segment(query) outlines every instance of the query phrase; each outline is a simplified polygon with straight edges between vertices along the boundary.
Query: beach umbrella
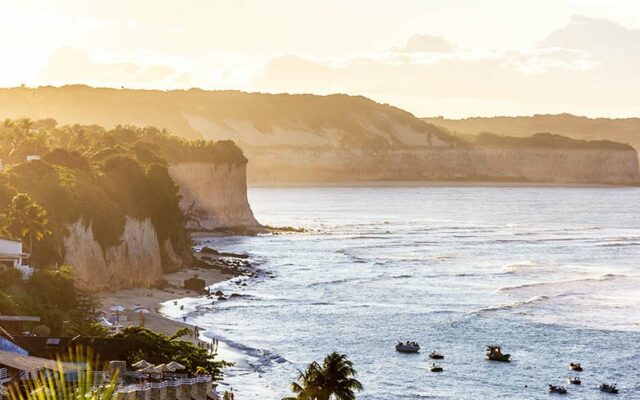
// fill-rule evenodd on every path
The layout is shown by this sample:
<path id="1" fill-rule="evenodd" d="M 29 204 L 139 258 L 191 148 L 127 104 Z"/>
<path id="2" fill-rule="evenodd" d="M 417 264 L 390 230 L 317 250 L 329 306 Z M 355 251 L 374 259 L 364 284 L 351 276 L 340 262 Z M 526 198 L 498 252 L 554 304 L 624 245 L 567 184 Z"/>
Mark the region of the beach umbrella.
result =
<path id="1" fill-rule="evenodd" d="M 113 312 L 121 312 L 126 310 L 126 308 L 120 305 L 114 305 L 110 307 L 110 311 Z"/>
<path id="2" fill-rule="evenodd" d="M 101 325 L 102 326 L 108 328 L 113 326 L 113 324 L 106 319 L 104 317 L 100 319 L 99 322 Z"/>
<path id="3" fill-rule="evenodd" d="M 141 370 L 150 367 L 154 367 L 155 365 L 145 360 L 141 360 L 137 362 L 133 364 L 132 363 L 132 367 L 138 370 Z"/>
<path id="4" fill-rule="evenodd" d="M 160 372 L 156 371 L 155 366 L 154 367 L 152 363 L 151 365 L 145 368 L 139 370 L 137 371 L 141 373 L 152 374 L 157 374 Z"/>
<path id="5" fill-rule="evenodd" d="M 186 368 L 185 366 L 175 361 L 172 361 L 166 365 L 171 368 L 172 368 L 177 371 L 181 370 L 185 370 Z"/>
<path id="6" fill-rule="evenodd" d="M 157 372 L 160 373 L 171 372 L 175 372 L 175 369 L 170 367 L 166 364 L 159 364 L 153 369 Z"/>
<path id="7" fill-rule="evenodd" d="M 151 311 L 145 308 L 141 308 L 133 310 L 138 313 L 144 313 L 142 314 L 151 313 Z"/>

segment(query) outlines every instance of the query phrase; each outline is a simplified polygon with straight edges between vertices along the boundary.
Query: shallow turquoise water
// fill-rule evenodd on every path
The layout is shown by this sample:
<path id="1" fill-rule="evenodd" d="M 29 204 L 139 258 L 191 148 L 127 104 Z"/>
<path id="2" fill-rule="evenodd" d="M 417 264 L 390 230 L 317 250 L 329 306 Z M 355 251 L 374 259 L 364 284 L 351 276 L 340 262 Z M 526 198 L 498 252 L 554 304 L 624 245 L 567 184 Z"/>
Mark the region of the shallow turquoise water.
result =
<path id="1" fill-rule="evenodd" d="M 569 361 L 580 361 L 585 368 L 582 387 L 570 387 L 570 398 L 592 399 L 609 397 L 595 389 L 600 382 L 617 382 L 623 391 L 617 398 L 640 398 L 640 212 L 640 190 L 631 188 L 255 188 L 250 190 L 250 201 L 257 219 L 267 225 L 305 227 L 310 232 L 290 235 L 209 239 L 211 244 L 222 250 L 249 253 L 262 270 L 274 274 L 240 286 L 230 282 L 219 285 L 222 290 L 247 296 L 210 306 L 202 304 L 192 314 L 195 321 L 224 342 L 221 353 L 237 362 L 225 381 L 243 399 L 278 399 L 288 394 L 288 384 L 295 378 L 296 370 L 334 350 L 345 353 L 354 361 L 365 390 L 358 398 L 370 400 L 439 398 L 444 399 L 531 399 L 548 398 L 546 384 L 567 384 Z M 489 363 L 482 358 L 485 344 L 501 343 L 514 360 L 508 364 Z M 394 352 L 396 340 L 418 340 L 424 349 L 421 355 L 404 355 Z M 430 374 L 427 353 L 434 348 L 446 354 L 443 374 Z"/>

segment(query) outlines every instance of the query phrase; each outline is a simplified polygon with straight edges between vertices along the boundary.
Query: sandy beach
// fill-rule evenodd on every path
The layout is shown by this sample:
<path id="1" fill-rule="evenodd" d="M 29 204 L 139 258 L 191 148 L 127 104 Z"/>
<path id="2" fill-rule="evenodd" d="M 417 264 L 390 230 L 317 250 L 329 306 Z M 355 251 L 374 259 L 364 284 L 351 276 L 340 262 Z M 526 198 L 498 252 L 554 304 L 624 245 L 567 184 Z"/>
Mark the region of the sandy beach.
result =
<path id="1" fill-rule="evenodd" d="M 122 326 L 140 326 L 140 314 L 133 311 L 134 306 L 146 306 L 151 312 L 144 314 L 144 324 L 146 328 L 172 336 L 179 329 L 185 327 L 193 329 L 193 325 L 171 319 L 163 315 L 159 311 L 161 303 L 186 297 L 199 296 L 195 292 L 177 288 L 182 286 L 183 281 L 196 275 L 200 278 L 205 280 L 207 286 L 233 278 L 236 275 L 223 273 L 214 269 L 190 269 L 168 274 L 164 276 L 169 284 L 166 289 L 144 288 L 136 288 L 100 293 L 99 297 L 101 305 L 101 310 L 108 314 L 111 306 L 118 305 L 123 306 L 126 310 L 120 313 Z M 196 338 L 189 336 L 182 339 L 197 343 Z"/>

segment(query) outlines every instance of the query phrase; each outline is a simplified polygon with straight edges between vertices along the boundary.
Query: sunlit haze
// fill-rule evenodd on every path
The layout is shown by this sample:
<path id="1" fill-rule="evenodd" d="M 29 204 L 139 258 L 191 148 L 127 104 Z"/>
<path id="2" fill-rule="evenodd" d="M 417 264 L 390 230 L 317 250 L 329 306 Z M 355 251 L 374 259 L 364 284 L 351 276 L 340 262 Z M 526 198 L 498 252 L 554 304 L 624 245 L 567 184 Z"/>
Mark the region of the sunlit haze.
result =
<path id="1" fill-rule="evenodd" d="M 640 66 L 640 3 L 633 1 L 505 1 L 336 1 L 204 1 L 162 2 L 146 0 L 97 2 L 73 1 L 0 1 L 0 49 L 3 55 L 0 71 L 0 86 L 86 84 L 111 87 L 170 89 L 194 87 L 268 92 L 361 94 L 405 109 L 419 116 L 514 115 L 567 112 L 591 116 L 628 116 L 640 114 L 640 81 L 636 76 Z"/>

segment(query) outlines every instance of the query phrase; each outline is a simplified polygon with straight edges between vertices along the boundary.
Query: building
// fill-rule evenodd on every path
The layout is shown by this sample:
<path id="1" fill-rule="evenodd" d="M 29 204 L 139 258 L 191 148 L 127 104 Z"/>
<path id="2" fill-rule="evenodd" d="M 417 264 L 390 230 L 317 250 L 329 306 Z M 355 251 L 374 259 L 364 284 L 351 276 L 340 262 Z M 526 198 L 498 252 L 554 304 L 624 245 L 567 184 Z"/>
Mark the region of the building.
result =
<path id="1" fill-rule="evenodd" d="M 28 259 L 28 254 L 23 253 L 22 241 L 12 239 L 5 237 L 0 237 L 0 265 L 5 266 L 9 266 L 18 267 L 23 265 L 23 260 Z"/>
<path id="2" fill-rule="evenodd" d="M 13 267 L 21 271 L 25 279 L 29 277 L 33 273 L 33 269 L 24 262 L 29 258 L 29 254 L 23 252 L 22 241 L 0 236 L 0 270 L 9 267 Z"/>
<path id="3" fill-rule="evenodd" d="M 76 375 L 78 370 L 78 364 L 62 362 L 36 357 L 5 351 L 0 351 L 0 399 L 5 399 L 8 395 L 8 386 L 15 383 L 21 385 L 26 382 L 35 379 L 40 373 L 49 374 L 57 374 L 60 370 L 65 376 L 65 380 L 67 375 Z"/>

